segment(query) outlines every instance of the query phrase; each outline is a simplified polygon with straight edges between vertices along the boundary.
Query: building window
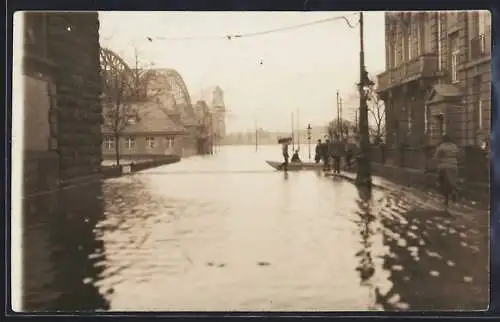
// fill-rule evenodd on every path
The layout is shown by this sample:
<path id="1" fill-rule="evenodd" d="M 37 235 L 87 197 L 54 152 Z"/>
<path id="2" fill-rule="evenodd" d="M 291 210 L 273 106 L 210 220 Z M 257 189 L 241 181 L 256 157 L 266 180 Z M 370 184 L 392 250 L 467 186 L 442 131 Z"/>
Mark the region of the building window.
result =
<path id="1" fill-rule="evenodd" d="M 404 62 L 405 56 L 405 39 L 403 31 L 402 30 L 399 37 L 400 39 L 400 51 L 398 57 L 398 64 L 400 64 Z"/>
<path id="2" fill-rule="evenodd" d="M 427 53 L 431 53 L 432 51 L 432 39 L 431 20 L 432 15 L 425 13 L 426 18 L 427 16 L 426 21 L 423 25 L 424 31 L 424 52 Z"/>
<path id="3" fill-rule="evenodd" d="M 106 136 L 104 141 L 105 147 L 106 150 L 109 151 L 114 150 L 115 146 L 115 141 L 114 137 L 110 136 Z"/>
<path id="4" fill-rule="evenodd" d="M 419 23 L 419 20 L 417 20 L 415 24 L 415 32 L 416 50 L 416 54 L 418 57 L 421 53 L 421 27 Z"/>
<path id="5" fill-rule="evenodd" d="M 451 80 L 453 82 L 457 82 L 458 80 L 458 70 L 459 56 L 460 52 L 458 44 L 458 39 L 457 34 L 453 34 L 455 35 L 450 35 L 450 39 L 451 59 L 451 70 L 450 68 Z"/>
<path id="6" fill-rule="evenodd" d="M 413 123 L 412 116 L 412 110 L 410 106 L 407 110 L 407 131 L 408 135 L 411 135 L 412 131 L 412 121 Z"/>
<path id="7" fill-rule="evenodd" d="M 135 151 L 135 138 L 131 136 L 130 136 L 126 138 L 126 147 L 129 152 Z"/>
<path id="8" fill-rule="evenodd" d="M 392 67 L 396 67 L 398 65 L 398 61 L 397 56 L 398 55 L 396 43 L 393 43 L 392 46 L 391 51 L 392 49 L 391 53 Z"/>
<path id="9" fill-rule="evenodd" d="M 410 60 L 413 58 L 413 25 L 410 25 L 409 29 L 408 27 L 407 38 L 407 59 Z"/>
<path id="10" fill-rule="evenodd" d="M 166 138 L 166 142 L 167 148 L 172 149 L 174 146 L 174 136 L 167 136 Z"/>
<path id="11" fill-rule="evenodd" d="M 478 128 L 479 130 L 483 130 L 483 108 L 481 99 L 479 99 L 478 102 Z"/>
<path id="12" fill-rule="evenodd" d="M 458 82 L 458 53 L 459 55 L 458 49 L 457 51 L 453 51 L 451 55 L 451 78 L 452 82 Z"/>
<path id="13" fill-rule="evenodd" d="M 154 149 L 155 147 L 155 138 L 151 136 L 147 136 L 146 139 L 146 148 L 149 149 Z"/>
<path id="14" fill-rule="evenodd" d="M 442 35 L 442 21 L 440 12 L 437 12 L 437 47 L 438 55 L 437 53 L 438 63 L 438 71 L 441 71 L 442 69 L 442 43 L 441 39 Z"/>
<path id="15" fill-rule="evenodd" d="M 484 53 L 486 49 L 486 43 L 485 38 L 487 25 L 489 25 L 489 12 L 487 11 L 480 11 L 478 14 L 478 35 L 480 39 L 479 44 L 478 44 L 480 48 L 479 49 L 481 53 Z"/>
<path id="16" fill-rule="evenodd" d="M 484 35 L 485 33 L 485 32 L 487 21 L 486 15 L 489 13 L 487 12 L 480 11 L 478 14 L 478 35 Z"/>

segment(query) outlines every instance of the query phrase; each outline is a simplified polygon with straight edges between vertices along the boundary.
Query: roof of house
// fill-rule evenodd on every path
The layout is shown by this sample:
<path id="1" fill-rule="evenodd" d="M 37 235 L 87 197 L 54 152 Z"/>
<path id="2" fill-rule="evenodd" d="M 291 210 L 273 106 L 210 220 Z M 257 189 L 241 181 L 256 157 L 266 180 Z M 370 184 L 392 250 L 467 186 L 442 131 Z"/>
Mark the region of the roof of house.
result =
<path id="1" fill-rule="evenodd" d="M 141 134 L 154 133 L 177 134 L 182 134 L 186 132 L 186 128 L 179 124 L 178 124 L 169 116 L 167 111 L 157 104 L 152 102 L 145 103 L 142 103 L 140 107 L 137 108 L 139 112 L 139 119 L 137 123 L 133 123 L 125 127 L 125 129 L 121 132 L 124 134 Z M 103 126 L 103 132 L 110 132 L 110 129 Z"/>
<path id="2" fill-rule="evenodd" d="M 193 107 L 189 105 L 185 105 L 183 104 L 181 105 L 176 105 L 175 108 L 176 112 L 180 113 L 180 117 L 181 123 L 185 126 L 197 126 L 198 124 L 198 120 L 195 112 Z"/>

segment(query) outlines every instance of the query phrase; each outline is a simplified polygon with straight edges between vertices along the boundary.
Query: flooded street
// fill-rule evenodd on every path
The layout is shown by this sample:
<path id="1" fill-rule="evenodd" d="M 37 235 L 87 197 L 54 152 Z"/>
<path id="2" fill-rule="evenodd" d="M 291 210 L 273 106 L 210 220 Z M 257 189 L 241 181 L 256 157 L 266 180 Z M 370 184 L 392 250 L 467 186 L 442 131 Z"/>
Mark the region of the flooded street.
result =
<path id="1" fill-rule="evenodd" d="M 269 167 L 264 161 L 278 155 L 275 147 L 261 147 L 257 153 L 250 147 L 224 147 L 214 157 L 194 157 L 175 164 L 148 170 L 133 176 L 110 180 L 104 185 L 105 219 L 97 224 L 96 235 L 103 240 L 106 259 L 100 264 L 106 267 L 97 284 L 102 293 L 112 293 L 108 297 L 113 310 L 357 310 L 378 309 L 389 306 L 398 309 L 410 308 L 410 304 L 396 292 L 388 297 L 385 304 L 379 299 L 395 288 L 390 274 L 400 274 L 403 281 L 410 285 L 415 278 L 435 285 L 463 259 L 448 259 L 445 248 L 433 253 L 432 233 L 418 232 L 423 225 L 430 230 L 435 225 L 442 227 L 435 232 L 453 236 L 449 229 L 452 219 L 422 213 L 423 217 L 414 219 L 401 217 L 419 201 L 396 200 L 382 190 L 374 190 L 371 202 L 350 182 L 339 179 L 335 180 L 311 171 L 280 173 Z M 487 244 L 459 246 L 462 233 L 458 226 L 451 247 L 459 247 L 463 255 Z M 467 288 L 472 274 L 465 271 L 456 274 L 453 289 Z M 410 267 L 423 265 L 417 260 L 410 265 L 413 254 L 423 260 L 436 253 L 431 267 Z M 426 290 L 421 296 L 439 299 L 438 286 Z M 464 295 L 464 301 L 482 301 L 469 293 Z M 394 246 L 404 248 L 409 254 L 408 259 Z M 420 277 L 414 272 L 423 271 L 427 276 Z M 433 201 L 422 200 L 429 208 Z M 402 225 L 401 229 L 390 228 L 395 225 Z M 392 248 L 391 240 L 397 242 Z"/>
<path id="2" fill-rule="evenodd" d="M 450 216 L 439 211 L 440 198 L 406 189 L 374 189 L 371 198 L 348 181 L 340 178 L 333 179 L 313 171 L 291 172 L 287 175 L 271 168 L 263 161 L 280 157 L 276 147 L 249 147 L 223 147 L 213 156 L 187 158 L 180 162 L 105 181 L 103 189 L 104 214 L 95 222 L 91 244 L 96 246 L 86 254 L 86 268 L 73 275 L 73 289 L 67 286 L 61 295 L 79 291 L 65 300 L 74 302 L 59 305 L 67 307 L 85 307 L 89 309 L 177 311 L 187 310 L 248 311 L 274 310 L 307 311 L 432 309 L 484 309 L 488 300 L 488 212 L 460 205 L 455 205 Z M 53 274 L 57 274 L 57 265 L 52 265 Z M 50 283 L 41 287 L 50 288 Z"/>

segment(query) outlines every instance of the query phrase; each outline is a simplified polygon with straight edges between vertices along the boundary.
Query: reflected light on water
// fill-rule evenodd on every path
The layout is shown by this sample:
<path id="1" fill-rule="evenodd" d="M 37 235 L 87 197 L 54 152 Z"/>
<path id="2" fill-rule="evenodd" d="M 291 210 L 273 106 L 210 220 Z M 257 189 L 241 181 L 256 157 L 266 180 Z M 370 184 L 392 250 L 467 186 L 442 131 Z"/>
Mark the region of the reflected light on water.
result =
<path id="1" fill-rule="evenodd" d="M 105 181 L 103 189 L 104 210 L 100 220 L 92 226 L 95 243 L 101 245 L 85 255 L 93 269 L 92 274 L 82 274 L 79 283 L 97 288 L 111 310 L 158 311 L 203 310 L 280 310 L 301 311 L 441 309 L 466 308 L 479 308 L 487 302 L 487 238 L 481 225 L 476 225 L 477 230 L 468 229 L 466 211 L 448 217 L 434 210 L 440 202 L 409 193 L 404 194 L 401 189 L 362 191 L 346 180 L 326 177 L 320 172 L 309 171 L 282 173 L 270 168 L 264 161 L 280 158 L 279 146 L 270 146 L 254 151 L 254 147 L 223 147 L 215 156 L 186 158 L 179 163 L 146 170 L 133 175 Z M 58 275 L 57 266 L 47 269 Z"/>

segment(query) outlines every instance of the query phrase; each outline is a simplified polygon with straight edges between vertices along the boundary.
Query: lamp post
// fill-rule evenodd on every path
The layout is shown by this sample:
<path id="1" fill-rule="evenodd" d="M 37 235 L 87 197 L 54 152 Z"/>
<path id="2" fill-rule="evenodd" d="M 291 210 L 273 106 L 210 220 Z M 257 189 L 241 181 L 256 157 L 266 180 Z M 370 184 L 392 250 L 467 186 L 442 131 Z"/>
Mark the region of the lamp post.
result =
<path id="1" fill-rule="evenodd" d="M 368 77 L 367 71 L 365 70 L 364 59 L 363 13 L 360 12 L 359 22 L 360 32 L 360 83 L 358 84 L 359 90 L 359 124 L 360 146 L 361 154 L 359 157 L 358 162 L 356 184 L 362 186 L 371 187 L 371 177 L 370 154 L 369 129 L 368 126 L 368 117 L 367 96 L 369 88 L 373 83 Z"/>
<path id="2" fill-rule="evenodd" d="M 307 133 L 308 137 L 307 135 L 308 143 L 308 155 L 310 161 L 311 159 L 311 132 L 312 128 L 310 122 L 307 127 Z"/>

